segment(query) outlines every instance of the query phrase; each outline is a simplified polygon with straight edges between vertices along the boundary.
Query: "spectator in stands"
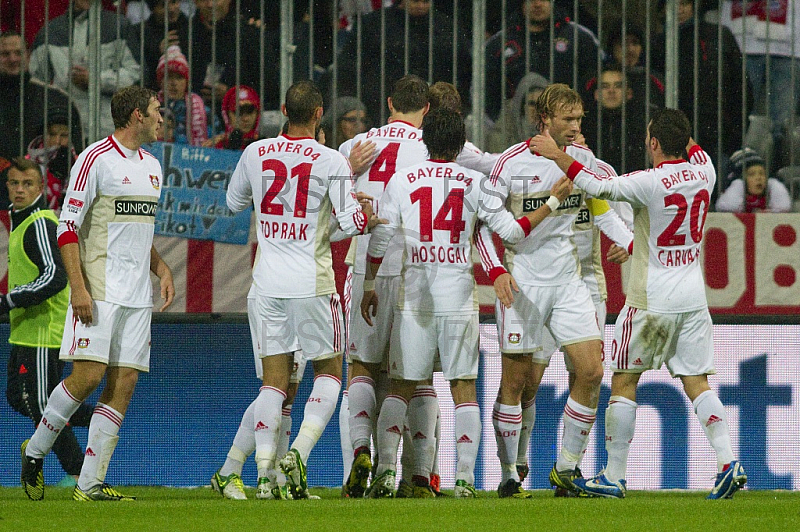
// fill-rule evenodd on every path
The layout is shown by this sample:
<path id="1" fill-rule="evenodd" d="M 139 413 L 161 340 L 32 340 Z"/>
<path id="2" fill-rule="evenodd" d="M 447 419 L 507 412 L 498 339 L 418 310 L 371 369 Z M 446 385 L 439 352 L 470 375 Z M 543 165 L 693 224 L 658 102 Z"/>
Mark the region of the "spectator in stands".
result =
<path id="1" fill-rule="evenodd" d="M 45 114 L 43 110 L 46 96 L 48 112 L 60 110 L 65 114 L 70 107 L 66 93 L 56 88 L 47 86 L 40 81 L 32 78 L 27 69 L 27 51 L 21 36 L 13 31 L 0 35 L 0 133 L 0 156 L 9 159 L 27 153 L 27 147 L 34 138 L 42 134 Z M 80 150 L 83 146 L 83 138 L 80 119 L 73 105 L 72 138 L 73 146 Z M 20 128 L 20 109 L 21 99 L 23 108 L 22 130 Z M 5 188 L 5 184 L 0 184 L 0 195 Z"/>
<path id="2" fill-rule="evenodd" d="M 629 83 L 624 87 L 624 73 L 621 65 L 613 64 L 603 68 L 598 89 L 594 90 L 593 100 L 587 108 L 581 130 L 590 149 L 620 173 L 624 173 L 646 168 L 647 164 L 645 152 L 646 126 L 643 100 L 634 100 L 634 90 Z M 625 119 L 623 122 L 623 102 L 625 102 Z M 598 134 L 598 122 L 601 128 Z"/>
<path id="3" fill-rule="evenodd" d="M 46 129 L 28 145 L 27 158 L 38 164 L 46 184 L 43 191 L 47 207 L 58 214 L 61 209 L 64 197 L 69 180 L 69 172 L 77 157 L 76 149 L 70 142 L 68 114 L 65 109 L 55 108 L 48 112 Z"/>
<path id="4" fill-rule="evenodd" d="M 514 144 L 526 140 L 538 132 L 538 118 L 535 111 L 536 101 L 538 97 L 550 83 L 544 77 L 539 74 L 533 72 L 524 76 L 519 83 L 513 97 L 506 101 L 494 126 L 487 135 L 487 148 L 489 152 L 501 153 Z"/>
<path id="5" fill-rule="evenodd" d="M 780 180 L 768 177 L 766 162 L 754 149 L 744 148 L 732 154 L 730 161 L 731 174 L 728 178 L 733 180 L 730 185 L 721 195 L 716 204 L 716 210 L 727 212 L 790 212 L 792 208 L 791 198 L 787 189 Z"/>
<path id="6" fill-rule="evenodd" d="M 694 90 L 695 46 L 695 0 L 678 0 L 679 33 L 678 38 L 678 106 L 693 123 L 694 111 L 697 106 L 696 142 L 715 158 L 723 156 L 727 158 L 743 144 L 742 107 L 748 110 L 752 108 L 752 97 L 748 87 L 743 93 L 741 69 L 742 55 L 733 35 L 728 28 L 722 27 L 722 40 L 718 39 L 718 25 L 699 20 L 698 27 L 697 57 L 698 87 L 696 99 Z M 658 36 L 652 60 L 658 69 L 665 69 L 665 59 L 664 34 Z M 719 127 L 717 108 L 718 97 L 722 99 Z M 718 69 L 722 69 L 722 83 L 718 84 Z M 722 140 L 721 153 L 717 153 L 718 138 Z M 721 48 L 722 63 L 718 62 Z"/>
<path id="7" fill-rule="evenodd" d="M 30 71 L 32 76 L 65 90 L 72 98 L 81 116 L 85 138 L 90 136 L 88 120 L 89 116 L 89 31 L 88 10 L 93 0 L 74 0 L 72 13 L 67 13 L 50 21 L 47 36 L 49 41 L 45 42 L 46 28 L 42 29 L 36 37 L 30 59 Z M 111 135 L 115 129 L 110 111 L 111 95 L 118 89 L 138 82 L 140 78 L 140 66 L 134 57 L 126 39 L 129 31 L 126 19 L 118 20 L 117 13 L 102 10 L 100 28 L 100 48 L 99 79 L 100 99 L 99 130 L 100 136 Z"/>
<path id="8" fill-rule="evenodd" d="M 367 117 L 365 105 L 355 97 L 341 97 L 336 99 L 335 104 L 327 108 L 323 117 L 321 126 L 324 132 L 327 146 L 336 149 L 344 142 L 367 130 Z"/>
<path id="9" fill-rule="evenodd" d="M 172 132 L 172 142 L 201 146 L 207 140 L 207 121 L 206 110 L 202 98 L 197 94 L 188 92 L 189 68 L 188 62 L 178 46 L 174 45 L 168 48 L 166 54 L 159 59 L 156 75 L 156 82 L 163 88 L 158 94 L 159 101 L 171 112 L 174 122 L 174 128 Z"/>
<path id="10" fill-rule="evenodd" d="M 189 18 L 180 10 L 181 4 L 180 0 L 167 0 L 165 10 L 165 0 L 146 0 L 146 4 L 152 13 L 148 19 L 130 28 L 129 37 L 130 46 L 135 57 L 140 59 L 143 74 L 144 86 L 157 91 L 162 88 L 160 83 L 156 79 L 156 68 L 161 57 L 170 46 L 177 45 L 182 50 L 188 50 L 189 42 Z M 165 35 L 165 18 L 169 26 Z"/>
<path id="11" fill-rule="evenodd" d="M 663 76 L 663 64 L 651 63 L 650 73 L 646 72 L 646 59 L 644 51 L 644 31 L 635 24 L 627 24 L 625 28 L 625 42 L 623 47 L 623 25 L 616 25 L 607 35 L 607 44 L 606 48 L 611 54 L 609 61 L 618 65 L 623 66 L 627 74 L 627 82 L 633 90 L 633 101 L 645 102 L 647 80 L 650 79 L 650 103 L 659 108 L 663 107 L 665 100 Z M 588 95 L 592 95 L 596 88 L 591 81 L 587 86 Z"/>
<path id="12" fill-rule="evenodd" d="M 554 56 L 552 82 L 566 84 L 572 87 L 582 87 L 596 73 L 599 43 L 595 35 L 585 27 L 577 25 L 577 42 L 574 43 L 576 26 L 563 11 L 553 11 L 552 0 L 524 0 L 521 12 L 511 17 L 515 21 L 508 26 L 504 43 L 500 31 L 491 37 L 486 44 L 486 111 L 492 119 L 497 119 L 503 101 L 513 96 L 520 81 L 530 70 L 550 79 L 550 69 L 551 49 Z M 573 55 L 577 46 L 577 86 L 573 78 Z M 530 39 L 530 64 L 526 65 L 526 32 Z M 506 79 L 504 85 L 501 74 L 501 65 L 504 60 L 506 67 Z M 550 31 L 551 13 L 554 13 L 554 28 L 552 37 Z"/>
<path id="13" fill-rule="evenodd" d="M 259 58 L 262 52 L 265 54 L 264 103 L 267 108 L 274 109 L 279 108 L 279 47 L 277 35 L 272 31 L 265 31 L 266 44 L 264 50 L 260 50 L 260 33 L 258 29 L 236 13 L 234 0 L 195 0 L 197 11 L 192 24 L 192 62 L 190 66 L 190 76 L 192 88 L 200 93 L 216 114 L 220 111 L 219 103 L 230 88 L 238 83 L 252 87 L 259 87 Z M 237 81 L 237 56 L 239 66 L 239 78 Z M 237 41 L 239 50 L 237 55 Z"/>
<path id="14" fill-rule="evenodd" d="M 361 40 L 361 65 L 357 61 L 358 37 L 354 29 L 338 55 L 338 95 L 356 96 L 357 71 L 361 71 L 361 98 L 367 108 L 367 115 L 374 120 L 386 115 L 386 99 L 391 91 L 392 84 L 406 74 L 415 74 L 425 79 L 452 81 L 457 69 L 456 85 L 461 93 L 468 94 L 471 80 L 471 52 L 467 33 L 459 26 L 455 44 L 457 51 L 456 65 L 453 61 L 453 20 L 433 7 L 431 0 L 401 0 L 397 5 L 367 14 L 362 17 Z M 385 18 L 385 44 L 386 54 L 381 54 L 381 32 L 382 14 Z M 382 95 L 380 74 L 382 61 L 385 65 L 384 90 Z M 429 25 L 432 9 L 433 43 L 429 38 Z M 408 51 L 405 45 L 406 25 L 406 15 L 408 15 Z M 432 66 L 428 64 L 430 46 L 433 51 Z M 406 51 L 408 56 L 409 64 L 406 71 L 405 62 Z"/>
<path id="15" fill-rule="evenodd" d="M 796 7 L 798 3 L 788 0 L 752 0 L 748 2 L 724 0 L 719 20 L 731 30 L 746 57 L 746 71 L 751 84 L 756 107 L 772 118 L 772 133 L 777 152 L 781 157 L 774 158 L 781 162 L 789 163 L 785 159 L 789 148 L 784 141 L 790 118 L 796 113 L 800 82 L 800 11 Z M 735 70 L 739 65 L 730 59 L 731 70 Z M 769 111 L 765 110 L 769 96 Z"/>
<path id="16" fill-rule="evenodd" d="M 260 100 L 258 94 L 253 88 L 242 85 L 237 92 L 236 87 L 231 87 L 224 96 L 222 103 L 223 117 L 226 129 L 224 134 L 218 135 L 207 141 L 203 145 L 224 149 L 243 150 L 251 143 L 259 139 Z M 238 113 L 237 110 L 237 97 L 238 99 Z"/>

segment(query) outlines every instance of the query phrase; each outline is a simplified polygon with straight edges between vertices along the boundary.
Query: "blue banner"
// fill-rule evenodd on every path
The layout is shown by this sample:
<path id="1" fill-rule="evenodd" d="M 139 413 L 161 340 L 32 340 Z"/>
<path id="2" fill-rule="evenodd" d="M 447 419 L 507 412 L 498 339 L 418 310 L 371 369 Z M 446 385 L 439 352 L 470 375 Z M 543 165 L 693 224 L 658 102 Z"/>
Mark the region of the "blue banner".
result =
<path id="1" fill-rule="evenodd" d="M 228 209 L 225 198 L 228 184 L 242 152 L 164 143 L 154 143 L 147 148 L 163 165 L 163 188 L 155 222 L 155 233 L 164 236 L 172 236 L 237 244 L 246 244 L 248 240 L 252 208 L 239 213 L 233 213 Z"/>

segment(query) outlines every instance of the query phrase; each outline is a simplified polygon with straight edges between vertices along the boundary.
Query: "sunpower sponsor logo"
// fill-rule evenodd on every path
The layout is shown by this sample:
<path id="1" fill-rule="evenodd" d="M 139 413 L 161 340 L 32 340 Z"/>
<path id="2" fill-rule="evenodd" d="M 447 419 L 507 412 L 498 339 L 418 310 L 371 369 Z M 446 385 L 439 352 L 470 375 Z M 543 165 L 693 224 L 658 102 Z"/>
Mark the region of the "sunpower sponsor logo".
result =
<path id="1" fill-rule="evenodd" d="M 157 202 L 151 201 L 129 200 L 115 200 L 115 215 L 142 216 L 155 217 L 157 206 Z"/>
<path id="2" fill-rule="evenodd" d="M 523 212 L 527 213 L 536 211 L 540 207 L 546 203 L 550 196 L 548 192 L 547 196 L 532 198 L 523 198 Z M 582 194 L 572 194 L 565 199 L 556 210 L 561 211 L 578 208 L 581 206 L 581 202 Z"/>

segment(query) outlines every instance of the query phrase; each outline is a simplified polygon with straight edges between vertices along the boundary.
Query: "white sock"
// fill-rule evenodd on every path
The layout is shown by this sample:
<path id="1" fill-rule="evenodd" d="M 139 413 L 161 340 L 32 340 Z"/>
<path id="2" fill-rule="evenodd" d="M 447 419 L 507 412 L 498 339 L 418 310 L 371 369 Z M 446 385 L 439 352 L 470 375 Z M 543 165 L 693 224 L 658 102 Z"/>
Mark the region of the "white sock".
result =
<path id="1" fill-rule="evenodd" d="M 290 447 L 298 451 L 303 462 L 306 463 L 311 451 L 324 431 L 332 415 L 336 408 L 341 387 L 341 380 L 334 376 L 327 374 L 316 375 L 312 390 L 305 407 L 303 420 L 297 436 Z"/>
<path id="2" fill-rule="evenodd" d="M 402 478 L 410 479 L 415 474 L 416 466 L 416 458 L 414 450 L 414 445 L 412 441 L 412 437 L 407 419 L 403 430 L 402 439 L 402 453 L 400 459 L 402 470 Z"/>
<path id="3" fill-rule="evenodd" d="M 53 389 L 53 391 L 49 397 L 42 418 L 28 444 L 26 450 L 26 455 L 33 458 L 43 458 L 51 449 L 55 441 L 70 418 L 77 410 L 82 403 L 69 393 L 63 381 Z"/>
<path id="4" fill-rule="evenodd" d="M 79 488 L 85 491 L 104 482 L 110 460 L 118 440 L 118 432 L 124 417 L 121 413 L 106 405 L 98 402 L 94 410 L 90 423 L 87 443 L 84 460 L 78 482 Z"/>
<path id="5" fill-rule="evenodd" d="M 350 438 L 349 419 L 349 394 L 348 390 L 344 390 L 339 408 L 339 419 L 340 443 L 342 456 L 343 472 L 343 485 L 347 482 L 354 458 L 353 449 Z"/>
<path id="6" fill-rule="evenodd" d="M 606 449 L 608 454 L 608 463 L 605 469 L 605 474 L 608 479 L 614 482 L 627 478 L 627 463 L 630 446 L 635 430 L 637 403 L 621 396 L 611 396 L 605 414 Z"/>
<path id="7" fill-rule="evenodd" d="M 564 427 L 561 450 L 555 467 L 559 471 L 572 470 L 576 467 L 579 460 L 586 447 L 590 432 L 596 417 L 596 408 L 591 408 L 580 404 L 570 396 L 564 409 L 563 422 Z"/>
<path id="8" fill-rule="evenodd" d="M 497 445 L 497 454 L 501 465 L 502 483 L 510 479 L 518 480 L 516 469 L 517 457 L 522 420 L 522 410 L 521 405 L 506 405 L 495 401 L 493 409 L 492 419 Z"/>
<path id="9" fill-rule="evenodd" d="M 254 430 L 255 425 L 254 421 L 255 399 L 245 411 L 234 439 L 225 461 L 219 473 L 222 476 L 228 476 L 231 474 L 235 474 L 241 477 L 242 473 L 243 465 L 249 455 L 255 451 L 256 446 Z"/>
<path id="10" fill-rule="evenodd" d="M 276 457 L 282 457 L 288 452 L 290 439 L 291 438 L 292 422 L 291 413 L 293 404 L 290 404 L 282 408 L 281 417 L 281 424 L 278 441 Z M 275 475 L 278 485 L 283 486 L 286 482 L 285 476 L 279 468 L 275 468 Z"/>
<path id="11" fill-rule="evenodd" d="M 718 472 L 722 472 L 729 463 L 734 460 L 726 414 L 723 405 L 713 390 L 707 390 L 698 396 L 693 403 L 695 412 L 709 442 L 715 451 L 717 458 Z"/>
<path id="12" fill-rule="evenodd" d="M 413 395 L 407 409 L 408 425 L 411 436 L 411 447 L 407 448 L 404 445 L 404 454 L 414 453 L 414 470 L 403 470 L 406 474 L 410 473 L 429 479 L 432 470 L 436 452 L 436 440 L 435 436 L 438 400 L 434 386 L 418 386 Z"/>
<path id="13" fill-rule="evenodd" d="M 255 457 L 259 478 L 272 477 L 275 465 L 279 435 L 281 423 L 282 404 L 287 395 L 279 389 L 269 386 L 261 386 L 259 394 L 255 401 L 254 414 L 254 432 L 256 447 Z"/>
<path id="14" fill-rule="evenodd" d="M 376 401 L 375 382 L 370 377 L 358 376 L 352 379 L 348 390 L 349 424 L 349 441 L 354 451 L 362 447 L 370 448 L 374 424 L 376 417 Z"/>
<path id="15" fill-rule="evenodd" d="M 377 444 L 380 462 L 378 468 L 379 474 L 388 469 L 396 471 L 397 465 L 397 454 L 400 438 L 402 434 L 408 406 L 408 402 L 404 398 L 394 395 L 388 395 L 384 401 L 378 419 Z"/>
<path id="16" fill-rule="evenodd" d="M 517 454 L 516 465 L 527 465 L 527 456 L 531 434 L 535 424 L 536 414 L 536 403 L 534 398 L 522 404 L 522 418 Z"/>
<path id="17" fill-rule="evenodd" d="M 474 470 L 479 448 L 481 435 L 481 423 L 478 402 L 467 402 L 455 406 L 455 426 L 457 457 L 456 480 L 463 480 L 470 484 L 474 484 Z"/>

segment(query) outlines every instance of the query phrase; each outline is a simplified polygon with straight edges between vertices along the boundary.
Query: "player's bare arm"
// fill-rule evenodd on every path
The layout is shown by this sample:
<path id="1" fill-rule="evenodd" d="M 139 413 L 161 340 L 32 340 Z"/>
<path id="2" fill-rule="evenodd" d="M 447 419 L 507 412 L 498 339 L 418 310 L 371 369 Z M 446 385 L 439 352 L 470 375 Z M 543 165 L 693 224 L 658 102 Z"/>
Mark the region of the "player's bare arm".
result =
<path id="1" fill-rule="evenodd" d="M 85 325 L 91 324 L 93 320 L 93 303 L 92 298 L 86 287 L 80 257 L 79 244 L 75 242 L 62 245 L 60 249 L 70 286 L 70 302 L 72 306 L 74 315 Z"/>
<path id="2" fill-rule="evenodd" d="M 160 256 L 154 246 L 151 246 L 151 253 L 150 269 L 160 280 L 160 286 L 161 296 L 164 302 L 159 311 L 163 311 L 171 305 L 174 299 L 175 291 L 173 277 L 171 270 Z"/>
<path id="3" fill-rule="evenodd" d="M 371 141 L 362 142 L 360 140 L 354 144 L 348 158 L 353 171 L 354 175 L 359 175 L 367 171 L 375 160 L 378 154 L 375 142 L 370 140 Z"/>

